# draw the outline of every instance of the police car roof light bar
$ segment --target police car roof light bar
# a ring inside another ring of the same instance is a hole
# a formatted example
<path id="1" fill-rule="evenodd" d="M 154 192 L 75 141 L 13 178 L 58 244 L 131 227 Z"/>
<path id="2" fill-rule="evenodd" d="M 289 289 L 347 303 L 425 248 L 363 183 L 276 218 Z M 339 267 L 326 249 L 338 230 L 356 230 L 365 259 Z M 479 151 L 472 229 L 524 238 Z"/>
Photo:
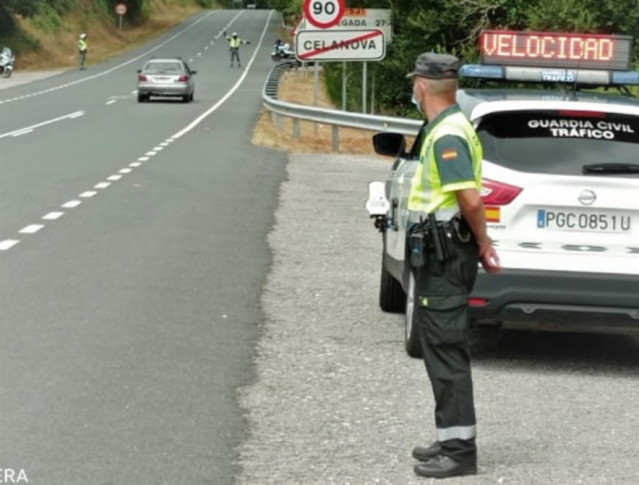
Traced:
<path id="1" fill-rule="evenodd" d="M 571 69 L 513 66 L 484 65 L 480 64 L 466 64 L 461 67 L 459 73 L 460 77 L 479 79 L 545 83 L 568 83 L 587 84 L 601 86 L 616 86 L 639 85 L 639 71 L 616 71 L 585 69 Z"/>

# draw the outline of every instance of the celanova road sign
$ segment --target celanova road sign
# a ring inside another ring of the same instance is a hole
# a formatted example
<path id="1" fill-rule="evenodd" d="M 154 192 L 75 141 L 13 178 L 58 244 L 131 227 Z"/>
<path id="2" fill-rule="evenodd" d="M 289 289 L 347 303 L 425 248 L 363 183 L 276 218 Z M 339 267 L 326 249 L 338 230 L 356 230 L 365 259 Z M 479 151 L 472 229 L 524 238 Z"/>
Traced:
<path id="1" fill-rule="evenodd" d="M 301 30 L 297 32 L 295 45 L 297 60 L 304 61 L 377 61 L 384 58 L 386 51 L 386 44 L 383 31 L 375 29 L 371 30 L 340 30 L 327 29 L 323 30 Z"/>
<path id="2" fill-rule="evenodd" d="M 386 42 L 389 43 L 392 41 L 392 13 L 390 9 L 349 8 L 346 8 L 344 14 L 339 22 L 330 28 L 330 30 L 356 30 L 361 29 L 365 30 L 378 29 L 383 31 Z M 310 22 L 306 18 L 302 18 L 297 26 L 296 31 L 303 30 L 313 30 L 317 28 Z"/>

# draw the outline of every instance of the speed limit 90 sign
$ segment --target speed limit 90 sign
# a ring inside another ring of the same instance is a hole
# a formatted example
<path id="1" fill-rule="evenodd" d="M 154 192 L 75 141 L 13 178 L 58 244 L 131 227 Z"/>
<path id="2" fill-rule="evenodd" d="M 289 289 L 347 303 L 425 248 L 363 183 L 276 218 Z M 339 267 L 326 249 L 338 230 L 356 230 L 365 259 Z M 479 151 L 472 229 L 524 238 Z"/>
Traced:
<path id="1" fill-rule="evenodd" d="M 345 4 L 344 0 L 305 0 L 304 7 L 305 16 L 313 26 L 324 29 L 332 27 L 338 24 L 342 18 L 345 12 Z"/>

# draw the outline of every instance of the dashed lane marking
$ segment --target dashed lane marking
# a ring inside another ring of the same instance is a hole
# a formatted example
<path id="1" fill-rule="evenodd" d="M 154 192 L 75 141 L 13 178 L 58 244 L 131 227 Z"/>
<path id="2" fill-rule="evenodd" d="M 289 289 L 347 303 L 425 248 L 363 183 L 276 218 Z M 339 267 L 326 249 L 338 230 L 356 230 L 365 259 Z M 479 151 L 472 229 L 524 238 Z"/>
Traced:
<path id="1" fill-rule="evenodd" d="M 28 226 L 27 226 L 19 231 L 19 233 L 28 234 L 33 234 L 44 228 L 44 225 L 40 224 L 33 224 Z"/>
<path id="2" fill-rule="evenodd" d="M 77 207 L 82 204 L 82 201 L 76 200 L 72 200 L 63 204 L 61 207 L 66 208 L 73 208 Z"/>
<path id="3" fill-rule="evenodd" d="M 14 246 L 19 243 L 19 240 L 3 240 L 5 241 L 0 241 L 0 251 L 5 251 L 12 248 Z"/>

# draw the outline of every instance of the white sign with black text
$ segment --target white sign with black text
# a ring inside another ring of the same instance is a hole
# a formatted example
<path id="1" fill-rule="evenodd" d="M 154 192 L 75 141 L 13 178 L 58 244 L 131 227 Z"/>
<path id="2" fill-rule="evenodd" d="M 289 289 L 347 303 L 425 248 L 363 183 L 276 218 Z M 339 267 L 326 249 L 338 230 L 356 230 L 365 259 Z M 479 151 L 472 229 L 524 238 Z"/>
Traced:
<path id="1" fill-rule="evenodd" d="M 379 30 L 328 30 L 301 30 L 297 32 L 295 45 L 296 49 L 296 56 L 301 62 L 310 61 L 375 61 L 382 60 L 386 53 L 386 44 L 383 31 Z"/>

